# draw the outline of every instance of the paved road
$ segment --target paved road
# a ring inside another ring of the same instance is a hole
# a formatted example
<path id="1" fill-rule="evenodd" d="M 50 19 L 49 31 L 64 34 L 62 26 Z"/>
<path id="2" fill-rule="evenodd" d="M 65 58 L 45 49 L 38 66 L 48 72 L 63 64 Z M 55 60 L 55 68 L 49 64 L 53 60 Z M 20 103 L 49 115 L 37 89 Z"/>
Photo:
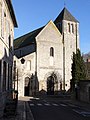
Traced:
<path id="1" fill-rule="evenodd" d="M 34 98 L 29 101 L 29 105 L 33 115 L 34 119 L 35 120 L 90 120 L 90 111 L 87 111 L 82 108 L 81 108 L 78 106 L 76 106 L 72 104 L 65 102 L 67 101 L 61 102 L 63 101 L 58 101 L 54 100 L 52 101 L 48 99 L 44 100 L 46 99 L 39 99 L 35 98 L 34 100 Z"/>

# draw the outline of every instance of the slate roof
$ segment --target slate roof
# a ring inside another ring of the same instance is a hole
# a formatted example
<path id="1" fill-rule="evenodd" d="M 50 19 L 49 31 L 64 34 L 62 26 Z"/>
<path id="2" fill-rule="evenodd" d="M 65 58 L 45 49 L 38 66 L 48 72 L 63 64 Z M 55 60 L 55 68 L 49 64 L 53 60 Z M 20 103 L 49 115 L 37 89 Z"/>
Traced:
<path id="1" fill-rule="evenodd" d="M 62 21 L 62 20 L 66 20 L 76 22 L 77 22 L 79 21 L 75 19 L 68 10 L 64 7 L 64 8 L 55 20 L 54 22 L 55 24 Z"/>
<path id="2" fill-rule="evenodd" d="M 40 28 L 31 32 L 20 37 L 14 40 L 14 49 L 17 49 L 22 47 L 27 46 L 31 44 L 35 44 L 35 38 L 43 28 L 43 27 Z"/>

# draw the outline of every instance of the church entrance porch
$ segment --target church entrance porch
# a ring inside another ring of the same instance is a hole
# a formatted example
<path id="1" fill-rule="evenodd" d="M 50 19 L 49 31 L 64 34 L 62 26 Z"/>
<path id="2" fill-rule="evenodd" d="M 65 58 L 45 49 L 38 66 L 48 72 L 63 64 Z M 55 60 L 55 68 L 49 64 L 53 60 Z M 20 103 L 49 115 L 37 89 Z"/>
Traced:
<path id="1" fill-rule="evenodd" d="M 24 96 L 29 96 L 29 92 L 30 84 L 30 79 L 31 78 L 27 77 L 25 79 L 24 92 Z"/>

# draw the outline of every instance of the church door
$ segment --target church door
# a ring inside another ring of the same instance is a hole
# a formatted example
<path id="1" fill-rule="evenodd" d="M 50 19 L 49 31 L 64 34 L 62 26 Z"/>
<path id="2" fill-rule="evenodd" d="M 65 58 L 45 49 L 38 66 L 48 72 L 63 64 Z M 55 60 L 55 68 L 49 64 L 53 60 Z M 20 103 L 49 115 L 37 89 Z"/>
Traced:
<path id="1" fill-rule="evenodd" d="M 25 80 L 24 92 L 24 96 L 29 96 L 29 93 L 30 81 L 29 77 L 26 77 Z"/>
<path id="2" fill-rule="evenodd" d="M 50 95 L 54 95 L 54 78 L 51 76 L 47 78 L 47 94 Z"/>

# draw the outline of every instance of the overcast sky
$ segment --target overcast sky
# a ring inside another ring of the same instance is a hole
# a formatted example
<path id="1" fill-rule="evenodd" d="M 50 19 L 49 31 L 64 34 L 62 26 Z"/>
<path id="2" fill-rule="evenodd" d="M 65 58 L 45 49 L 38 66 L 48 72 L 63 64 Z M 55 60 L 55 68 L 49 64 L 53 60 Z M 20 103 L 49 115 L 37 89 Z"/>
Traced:
<path id="1" fill-rule="evenodd" d="M 64 0 L 12 0 L 12 2 L 16 17 L 18 24 L 18 28 L 15 28 L 15 38 L 16 38 L 38 28 L 39 28 L 48 23 L 49 20 L 53 20 L 54 21 L 55 19 L 59 14 L 64 7 Z M 66 7 L 71 13 L 80 23 L 80 45 L 81 51 L 82 53 L 86 53 L 90 52 L 90 0 L 65 0 Z"/>

